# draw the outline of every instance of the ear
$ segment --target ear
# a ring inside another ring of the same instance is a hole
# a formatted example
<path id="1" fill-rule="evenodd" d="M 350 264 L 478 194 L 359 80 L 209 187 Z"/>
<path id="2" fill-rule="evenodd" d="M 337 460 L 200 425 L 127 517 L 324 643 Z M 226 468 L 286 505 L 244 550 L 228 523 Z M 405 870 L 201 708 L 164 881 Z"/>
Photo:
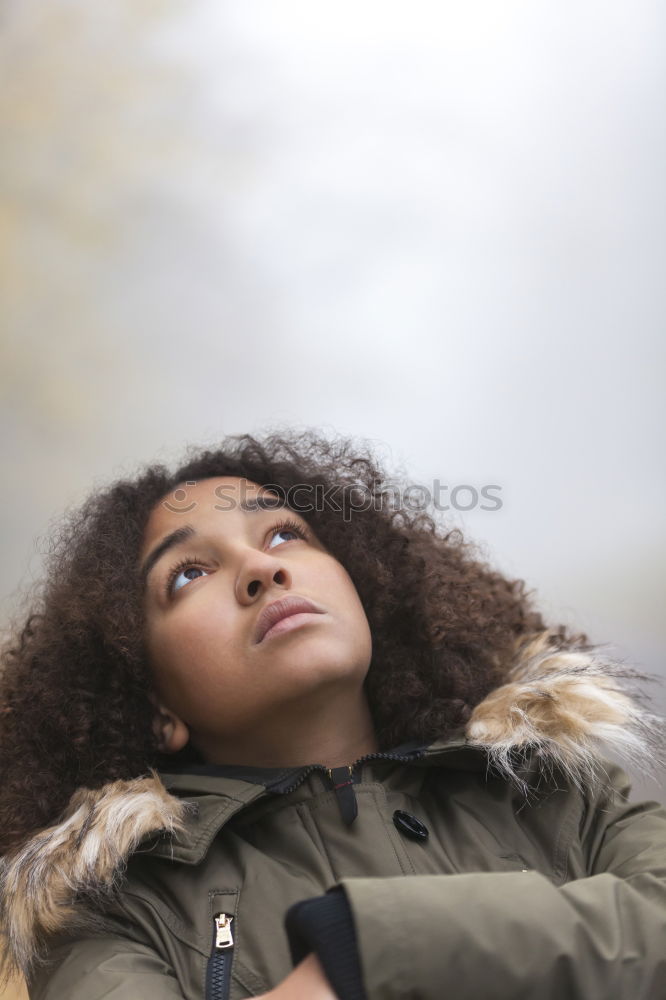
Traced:
<path id="1" fill-rule="evenodd" d="M 153 717 L 153 731 L 158 741 L 158 749 L 164 753 L 176 753 L 186 745 L 189 739 L 189 728 L 180 718 L 151 693 L 149 696 L 156 709 L 156 713 Z"/>

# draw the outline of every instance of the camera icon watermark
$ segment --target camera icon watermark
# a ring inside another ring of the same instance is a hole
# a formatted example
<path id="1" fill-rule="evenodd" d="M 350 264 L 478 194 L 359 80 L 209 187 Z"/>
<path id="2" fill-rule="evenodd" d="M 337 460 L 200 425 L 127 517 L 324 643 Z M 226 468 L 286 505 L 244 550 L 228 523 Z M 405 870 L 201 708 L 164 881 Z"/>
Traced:
<path id="1" fill-rule="evenodd" d="M 193 487 L 197 485 L 196 481 L 186 481 L 185 486 L 179 486 L 173 493 L 170 499 L 166 499 L 162 501 L 162 506 L 173 513 L 187 513 L 196 508 L 199 502 L 192 500 L 188 501 L 188 495 L 185 487 Z"/>

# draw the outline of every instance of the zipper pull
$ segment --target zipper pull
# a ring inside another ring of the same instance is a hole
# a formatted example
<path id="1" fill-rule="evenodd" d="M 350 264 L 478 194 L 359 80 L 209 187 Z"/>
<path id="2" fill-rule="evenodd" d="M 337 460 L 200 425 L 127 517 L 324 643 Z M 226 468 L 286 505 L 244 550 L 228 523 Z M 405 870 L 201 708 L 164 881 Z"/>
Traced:
<path id="1" fill-rule="evenodd" d="M 205 996 L 206 1000 L 228 1000 L 231 988 L 231 967 L 233 958 L 234 944 L 231 927 L 234 916 L 221 912 L 214 915 L 213 942 L 211 954 L 208 961 L 206 971 Z"/>
<path id="2" fill-rule="evenodd" d="M 355 820 L 358 811 L 356 798 L 353 787 L 353 765 L 339 767 L 327 769 L 327 774 L 333 785 L 342 817 L 345 823 L 349 826 Z"/>
<path id="3" fill-rule="evenodd" d="M 231 930 L 231 924 L 234 916 L 230 916 L 224 913 L 220 913 L 214 916 L 215 926 L 215 949 L 224 949 L 233 947 L 234 942 Z"/>

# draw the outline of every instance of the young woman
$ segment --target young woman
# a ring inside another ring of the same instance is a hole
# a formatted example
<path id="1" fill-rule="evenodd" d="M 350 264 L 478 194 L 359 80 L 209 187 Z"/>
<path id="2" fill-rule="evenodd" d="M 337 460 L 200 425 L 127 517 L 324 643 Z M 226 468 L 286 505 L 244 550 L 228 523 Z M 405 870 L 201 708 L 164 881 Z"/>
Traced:
<path id="1" fill-rule="evenodd" d="M 95 495 L 65 523 L 49 558 L 47 578 L 32 610 L 5 652 L 1 686 L 0 887 L 7 971 L 22 970 L 33 1000 L 236 1000 L 249 996 L 288 1000 L 479 999 L 632 997 L 657 1000 L 666 996 L 666 811 L 656 803 L 629 803 L 627 776 L 600 746 L 646 767 L 661 751 L 661 723 L 623 687 L 634 672 L 610 661 L 585 638 L 545 624 L 518 582 L 509 580 L 483 563 L 457 530 L 446 532 L 425 512 L 406 509 L 371 452 L 312 433 L 228 438 L 218 450 L 195 451 L 175 473 L 156 465 Z"/>

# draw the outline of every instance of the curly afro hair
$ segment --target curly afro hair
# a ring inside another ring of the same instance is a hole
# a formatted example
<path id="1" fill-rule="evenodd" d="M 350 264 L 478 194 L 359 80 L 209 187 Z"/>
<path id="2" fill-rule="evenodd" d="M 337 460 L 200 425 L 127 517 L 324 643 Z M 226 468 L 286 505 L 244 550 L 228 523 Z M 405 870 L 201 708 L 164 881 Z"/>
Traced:
<path id="1" fill-rule="evenodd" d="M 191 745 L 168 757 L 158 751 L 154 731 L 151 675 L 143 642 L 143 599 L 137 558 L 152 507 L 183 483 L 221 476 L 242 477 L 280 493 L 301 484 L 339 501 L 301 515 L 353 579 L 370 625 L 374 650 L 365 686 L 380 750 L 414 740 L 428 741 L 460 731 L 475 705 L 499 682 L 511 663 L 516 640 L 546 628 L 539 613 L 531 607 L 523 580 L 509 580 L 486 565 L 458 528 L 446 531 L 425 510 L 408 510 L 370 448 L 346 438 L 331 439 L 311 430 L 255 437 L 248 434 L 226 437 L 216 449 L 191 449 L 175 472 L 158 463 L 91 495 L 83 505 L 64 519 L 47 555 L 46 572 L 26 616 L 4 647 L 0 683 L 0 758 L 3 780 L 0 786 L 0 853 L 5 853 L 35 831 L 55 821 L 78 786 L 94 788 L 112 780 L 134 778 L 148 771 L 201 760 Z M 569 635 L 562 624 L 553 633 L 562 648 L 587 638 Z"/>

